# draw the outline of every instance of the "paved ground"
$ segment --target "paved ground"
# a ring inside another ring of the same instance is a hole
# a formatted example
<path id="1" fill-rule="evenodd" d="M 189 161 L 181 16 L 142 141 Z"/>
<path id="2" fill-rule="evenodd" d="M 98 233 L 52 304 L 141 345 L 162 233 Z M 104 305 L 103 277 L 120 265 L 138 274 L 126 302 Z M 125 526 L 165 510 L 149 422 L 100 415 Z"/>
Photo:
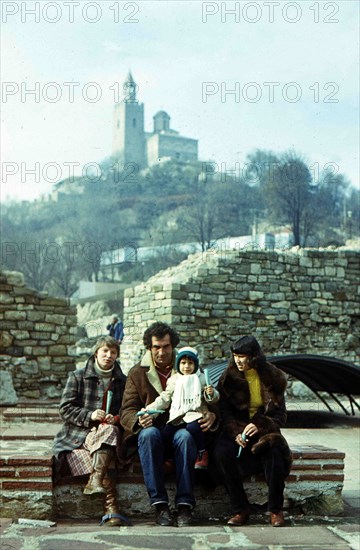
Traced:
<path id="1" fill-rule="evenodd" d="M 321 409 L 321 405 L 316 405 L 316 409 L 304 423 L 300 417 L 303 407 L 290 407 L 297 418 L 289 424 L 297 426 L 301 421 L 305 428 L 290 427 L 283 431 L 290 444 L 319 444 L 336 448 L 346 453 L 344 492 L 345 512 L 343 517 L 287 516 L 287 527 L 275 529 L 268 525 L 266 516 L 255 515 L 248 525 L 240 528 L 230 528 L 223 520 L 197 523 L 193 526 L 185 528 L 161 528 L 146 520 L 137 520 L 132 527 L 99 527 L 95 522 L 62 521 L 51 527 L 30 527 L 14 523 L 10 520 L 2 519 L 0 535 L 1 550 L 104 550 L 108 549 L 143 550 L 215 550 L 225 549 L 310 550 L 314 549 L 331 550 L 360 550 L 359 526 L 360 522 L 360 471 L 359 467 L 360 445 L 360 435 L 359 420 L 341 415 L 329 415 Z M 30 422 L 17 424 L 2 422 L 0 431 L 9 438 L 1 441 L 1 455 L 15 454 L 48 454 L 52 437 L 59 427 L 53 419 L 49 425 Z M 18 438 L 22 438 L 22 446 L 19 450 Z"/>
<path id="2" fill-rule="evenodd" d="M 31 528 L 13 524 L 5 528 L 1 536 L 1 550 L 55 550 L 59 549 L 70 550 L 131 549 L 197 550 L 224 549 L 234 550 L 240 548 L 244 549 L 299 550 L 322 549 L 331 550 L 359 549 L 359 527 L 357 522 L 348 518 L 346 522 L 322 524 L 314 522 L 312 526 L 307 520 L 302 524 L 300 519 L 283 528 L 273 528 L 265 524 L 250 524 L 244 527 L 236 528 L 217 524 L 199 525 L 183 528 L 168 527 L 164 528 L 156 527 L 152 523 L 142 522 L 130 527 L 112 528 L 98 527 L 92 523 L 59 523 L 56 527 L 44 528 Z"/>

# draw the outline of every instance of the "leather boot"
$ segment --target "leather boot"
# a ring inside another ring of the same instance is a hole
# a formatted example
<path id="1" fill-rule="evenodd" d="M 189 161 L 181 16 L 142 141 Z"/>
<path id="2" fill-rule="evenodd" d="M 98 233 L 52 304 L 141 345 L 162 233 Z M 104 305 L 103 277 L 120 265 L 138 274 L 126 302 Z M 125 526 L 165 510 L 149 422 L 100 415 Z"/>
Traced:
<path id="1" fill-rule="evenodd" d="M 108 467 L 113 457 L 113 451 L 110 447 L 110 449 L 100 449 L 93 454 L 93 470 L 86 486 L 83 493 L 89 495 L 100 493 L 107 493 L 103 485 L 103 480 L 107 472 Z"/>
<path id="2" fill-rule="evenodd" d="M 105 515 L 112 515 L 114 514 L 119 515 L 119 510 L 117 506 L 117 495 L 115 482 L 108 478 L 104 480 L 103 484 L 106 490 L 105 503 L 105 512 L 104 510 Z M 110 517 L 106 522 L 107 525 L 112 526 L 118 526 L 122 525 L 121 519 L 117 517 Z"/>
<path id="3" fill-rule="evenodd" d="M 128 519 L 124 516 L 120 514 L 117 504 L 117 496 L 116 485 L 115 481 L 109 478 L 105 478 L 103 481 L 103 485 L 106 491 L 105 504 L 105 513 L 101 521 L 100 526 L 105 524 L 111 526 L 116 526 L 131 525 Z"/>

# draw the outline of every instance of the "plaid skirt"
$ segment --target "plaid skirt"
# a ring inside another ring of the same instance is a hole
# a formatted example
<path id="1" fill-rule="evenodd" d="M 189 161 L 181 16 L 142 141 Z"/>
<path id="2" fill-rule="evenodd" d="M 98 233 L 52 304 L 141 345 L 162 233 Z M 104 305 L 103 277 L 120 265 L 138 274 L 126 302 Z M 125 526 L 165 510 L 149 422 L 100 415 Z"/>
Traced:
<path id="1" fill-rule="evenodd" d="M 89 474 L 92 472 L 92 454 L 99 449 L 104 444 L 116 447 L 117 455 L 119 450 L 118 446 L 120 440 L 119 436 L 120 432 L 118 427 L 104 423 L 92 429 L 88 434 L 82 446 L 68 453 L 66 457 L 72 476 L 79 476 Z"/>

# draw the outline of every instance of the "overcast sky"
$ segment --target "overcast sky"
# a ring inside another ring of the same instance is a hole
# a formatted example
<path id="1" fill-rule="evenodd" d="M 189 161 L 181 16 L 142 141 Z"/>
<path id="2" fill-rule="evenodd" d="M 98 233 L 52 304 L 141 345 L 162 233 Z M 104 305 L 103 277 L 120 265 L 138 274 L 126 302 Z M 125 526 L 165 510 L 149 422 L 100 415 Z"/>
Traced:
<path id="1" fill-rule="evenodd" d="M 357 1 L 317 2 L 214 2 L 156 1 L 119 2 L 114 0 L 44 2 L 2 2 L 2 141 L 2 198 L 33 199 L 51 190 L 55 181 L 69 176 L 69 163 L 76 163 L 75 173 L 80 174 L 88 163 L 97 163 L 111 154 L 113 103 L 130 68 L 138 87 L 138 99 L 145 104 L 146 131 L 151 131 L 153 114 L 162 108 L 171 115 L 171 126 L 185 136 L 199 139 L 199 158 L 224 163 L 229 170 L 236 165 L 242 170 L 246 155 L 257 147 L 277 152 L 293 149 L 302 154 L 315 172 L 329 163 L 329 170 L 339 170 L 358 186 L 359 52 L 359 5 Z M 26 171 L 35 169 L 39 175 L 31 175 Z M 26 92 L 36 89 L 36 95 Z"/>

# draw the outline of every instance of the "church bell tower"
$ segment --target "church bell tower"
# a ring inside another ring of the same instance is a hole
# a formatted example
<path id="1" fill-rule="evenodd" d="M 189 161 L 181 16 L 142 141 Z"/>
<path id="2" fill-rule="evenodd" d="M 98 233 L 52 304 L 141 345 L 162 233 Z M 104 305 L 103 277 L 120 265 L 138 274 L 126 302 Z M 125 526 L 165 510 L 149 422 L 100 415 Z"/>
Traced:
<path id="1" fill-rule="evenodd" d="M 123 97 L 114 107 L 113 146 L 113 155 L 118 155 L 126 168 L 129 163 L 135 163 L 140 170 L 146 166 L 146 156 L 144 124 L 144 105 L 137 100 L 137 91 L 138 87 L 134 80 L 130 71 L 123 85 Z"/>

